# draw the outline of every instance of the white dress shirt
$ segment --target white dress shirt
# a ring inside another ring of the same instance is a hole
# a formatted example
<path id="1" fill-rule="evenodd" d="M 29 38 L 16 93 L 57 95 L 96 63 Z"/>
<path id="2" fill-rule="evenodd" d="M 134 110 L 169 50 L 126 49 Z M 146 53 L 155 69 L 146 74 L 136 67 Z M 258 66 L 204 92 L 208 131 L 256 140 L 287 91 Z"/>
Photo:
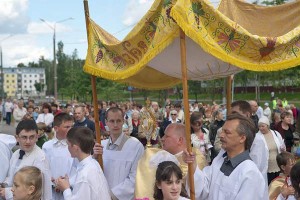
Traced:
<path id="1" fill-rule="evenodd" d="M 212 165 L 205 167 L 202 172 L 197 166 L 194 174 L 195 190 L 195 198 L 198 200 L 249 200 L 257 199 L 258 200 L 268 200 L 268 193 L 267 189 L 266 184 L 262 175 L 255 164 L 252 160 L 245 160 L 236 166 L 229 176 L 227 176 L 220 170 L 223 163 L 225 159 L 223 156 L 225 150 L 221 150 L 221 151 L 218 155 L 213 161 Z"/>
<path id="2" fill-rule="evenodd" d="M 13 116 L 15 120 L 15 122 L 20 122 L 24 116 L 24 114 L 25 116 L 27 112 L 26 108 L 22 107 L 23 108 L 16 107 L 18 108 L 14 109 L 13 114 Z"/>
<path id="3" fill-rule="evenodd" d="M 9 187 L 5 189 L 5 196 L 6 200 L 12 199 L 13 195 L 11 191 L 11 188 L 13 184 L 13 179 L 16 172 L 23 167 L 28 166 L 34 166 L 40 169 L 42 172 L 44 176 L 43 185 L 43 194 L 42 199 L 45 200 L 51 200 L 52 198 L 50 175 L 49 165 L 45 155 L 43 151 L 42 151 L 36 144 L 31 152 L 26 152 L 21 161 L 19 158 L 19 153 L 20 149 L 14 152 L 10 161 L 10 167 L 9 171 L 8 176 L 5 181 L 8 185 Z"/>
<path id="4" fill-rule="evenodd" d="M 46 126 L 52 126 L 52 125 L 54 118 L 53 114 L 52 113 L 48 113 L 46 114 L 43 113 L 39 114 L 37 119 L 36 122 L 36 123 L 40 123 L 41 122 L 46 124 Z"/>
<path id="5" fill-rule="evenodd" d="M 134 193 L 136 173 L 138 162 L 142 156 L 144 152 L 144 147 L 140 141 L 133 137 L 129 137 L 125 143 L 121 150 L 117 150 L 117 148 L 112 148 L 115 150 L 109 150 L 106 148 L 110 143 L 110 139 L 103 140 L 102 144 L 104 147 L 103 151 L 103 155 L 104 173 L 109 185 L 110 189 L 114 196 L 120 200 L 130 200 L 134 199 Z M 124 133 L 122 133 L 114 144 L 110 145 L 111 146 L 117 145 L 117 146 L 121 144 L 123 139 L 125 139 Z"/>
<path id="6" fill-rule="evenodd" d="M 65 200 L 100 200 L 98 199 L 105 200 L 111 200 L 109 192 L 109 187 L 99 163 L 90 156 L 79 162 L 77 166 L 75 178 L 74 177 L 73 191 L 69 188 L 64 191 L 63 194 Z"/>
<path id="7" fill-rule="evenodd" d="M 57 138 L 53 138 L 53 139 L 46 142 L 44 144 L 42 148 L 45 153 L 46 157 L 49 162 L 50 169 L 52 178 L 57 179 L 58 177 L 67 175 L 69 176 L 71 181 L 71 172 L 75 166 L 78 161 L 77 159 L 72 158 L 67 146 L 66 140 L 58 140 Z M 53 200 L 63 200 L 64 198 L 62 193 L 58 193 L 53 188 L 52 192 Z"/>

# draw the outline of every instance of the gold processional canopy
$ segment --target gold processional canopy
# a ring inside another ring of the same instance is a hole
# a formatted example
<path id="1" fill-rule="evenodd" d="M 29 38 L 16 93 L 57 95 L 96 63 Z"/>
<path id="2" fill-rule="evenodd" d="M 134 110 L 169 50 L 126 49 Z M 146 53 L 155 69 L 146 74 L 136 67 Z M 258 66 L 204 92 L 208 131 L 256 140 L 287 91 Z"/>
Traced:
<path id="1" fill-rule="evenodd" d="M 181 28 L 186 35 L 187 75 L 189 80 L 207 80 L 219 78 L 234 74 L 244 69 L 255 71 L 269 71 L 282 70 L 300 65 L 300 17 L 299 13 L 300 7 L 300 1 L 272 7 L 266 7 L 249 4 L 240 0 L 222 0 L 217 11 L 207 0 L 156 0 L 151 8 L 134 28 L 123 40 L 119 41 L 89 18 L 88 50 L 84 67 L 84 72 L 107 79 L 125 83 L 136 87 L 148 89 L 160 89 L 170 87 L 181 82 L 181 66 L 179 34 Z"/>

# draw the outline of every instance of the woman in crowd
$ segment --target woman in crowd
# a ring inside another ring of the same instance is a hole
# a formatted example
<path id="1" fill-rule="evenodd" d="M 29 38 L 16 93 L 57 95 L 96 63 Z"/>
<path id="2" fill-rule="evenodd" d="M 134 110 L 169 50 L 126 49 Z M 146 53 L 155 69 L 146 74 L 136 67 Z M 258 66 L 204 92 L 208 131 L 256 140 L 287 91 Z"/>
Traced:
<path id="1" fill-rule="evenodd" d="M 130 135 L 134 137 L 138 138 L 138 132 L 140 131 L 138 131 L 140 123 L 139 114 L 139 112 L 135 110 L 132 113 L 132 131 Z"/>
<path id="2" fill-rule="evenodd" d="M 280 134 L 276 131 L 270 129 L 270 124 L 269 119 L 265 116 L 263 116 L 259 119 L 258 124 L 259 130 L 256 134 L 255 138 L 250 151 L 250 155 L 252 159 L 257 165 L 260 170 L 264 176 L 267 174 L 267 181 L 269 185 L 273 179 L 279 176 L 280 170 L 277 164 L 276 160 L 276 156 L 283 151 L 285 151 L 285 147 L 284 142 Z M 265 156 L 267 159 L 266 161 Z"/>
<path id="3" fill-rule="evenodd" d="M 164 161 L 159 164 L 156 173 L 156 179 L 154 189 L 154 194 L 153 196 L 155 200 L 188 200 L 186 191 L 185 190 L 182 184 L 183 184 L 183 175 L 181 169 L 174 162 L 170 161 Z"/>
<path id="4" fill-rule="evenodd" d="M 43 183 L 42 182 L 42 172 L 37 167 L 31 166 L 21 168 L 16 174 L 15 173 L 12 190 L 14 198 L 12 199 L 17 200 L 39 200 L 41 199 L 42 191 L 42 187 Z"/>
<path id="5" fill-rule="evenodd" d="M 295 130 L 295 129 L 292 124 L 292 115 L 290 112 L 286 111 L 285 111 L 280 114 L 281 121 L 275 126 L 275 130 L 279 132 L 284 140 L 286 146 L 286 150 L 290 152 L 293 145 L 293 133 Z"/>
<path id="6" fill-rule="evenodd" d="M 193 146 L 194 147 L 200 150 L 200 151 L 206 158 L 207 162 L 210 162 L 210 151 L 213 146 L 211 144 L 209 138 L 209 131 L 205 128 L 203 128 L 203 116 L 201 112 L 194 111 L 196 112 L 193 112 L 190 119 L 191 125 L 191 132 L 192 130 L 191 138 L 191 142 Z"/>
<path id="7" fill-rule="evenodd" d="M 213 116 L 213 121 L 210 126 L 209 134 L 209 138 L 212 145 L 213 143 L 214 145 L 216 137 L 218 129 L 219 129 L 223 126 L 225 122 L 223 117 L 223 113 L 222 112 L 217 110 L 217 111 L 214 112 L 212 118 Z M 211 150 L 211 160 L 213 160 L 215 156 L 216 157 L 219 152 L 220 151 L 215 151 L 217 150 L 213 147 Z"/>
<path id="8" fill-rule="evenodd" d="M 38 117 L 36 121 L 36 123 L 40 123 L 41 122 L 46 124 L 46 126 L 51 127 L 52 127 L 52 125 L 54 118 L 50 104 L 46 103 L 44 103 L 42 107 L 42 113 L 38 115 Z"/>

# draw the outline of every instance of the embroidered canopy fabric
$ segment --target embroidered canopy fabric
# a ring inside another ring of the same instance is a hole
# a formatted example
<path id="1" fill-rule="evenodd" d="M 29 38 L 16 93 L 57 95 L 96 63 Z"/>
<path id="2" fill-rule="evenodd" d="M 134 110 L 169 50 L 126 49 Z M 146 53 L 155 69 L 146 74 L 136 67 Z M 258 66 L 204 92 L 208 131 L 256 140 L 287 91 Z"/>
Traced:
<path id="1" fill-rule="evenodd" d="M 84 67 L 84 71 L 89 74 L 125 83 L 139 88 L 160 89 L 173 86 L 181 81 L 181 67 L 179 33 L 181 28 L 186 35 L 187 75 L 189 80 L 206 80 L 224 77 L 238 72 L 244 69 L 256 71 L 272 71 L 290 68 L 300 64 L 300 18 L 296 10 L 300 10 L 300 1 L 274 7 L 255 6 L 239 0 L 223 0 L 220 4 L 219 10 L 214 9 L 212 5 L 206 0 L 156 0 L 151 8 L 135 27 L 123 40 L 119 41 L 90 19 L 88 29 L 89 34 L 88 41 L 88 50 Z M 281 13 L 275 16 L 276 12 Z M 269 18 L 263 15 L 270 15 Z M 271 21 L 271 25 L 267 26 Z"/>

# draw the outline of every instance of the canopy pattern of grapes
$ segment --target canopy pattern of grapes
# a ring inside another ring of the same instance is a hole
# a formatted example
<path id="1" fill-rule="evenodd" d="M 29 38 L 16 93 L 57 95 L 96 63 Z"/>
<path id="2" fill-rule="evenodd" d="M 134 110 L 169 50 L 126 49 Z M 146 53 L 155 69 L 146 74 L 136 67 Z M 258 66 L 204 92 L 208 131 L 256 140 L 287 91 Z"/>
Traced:
<path id="1" fill-rule="evenodd" d="M 181 28 L 186 35 L 187 75 L 189 80 L 207 80 L 225 77 L 245 69 L 255 71 L 269 71 L 282 70 L 300 65 L 300 17 L 299 13 L 300 7 L 300 1 L 285 4 L 280 6 L 266 7 L 249 4 L 240 0 L 222 0 L 217 10 L 206 0 L 156 0 L 151 8 L 127 36 L 120 42 L 90 19 L 88 29 L 89 34 L 88 41 L 88 50 L 84 67 L 86 73 L 108 79 L 125 83 L 136 87 L 150 89 L 160 89 L 174 86 L 181 82 L 181 70 L 180 41 L 179 34 Z"/>

